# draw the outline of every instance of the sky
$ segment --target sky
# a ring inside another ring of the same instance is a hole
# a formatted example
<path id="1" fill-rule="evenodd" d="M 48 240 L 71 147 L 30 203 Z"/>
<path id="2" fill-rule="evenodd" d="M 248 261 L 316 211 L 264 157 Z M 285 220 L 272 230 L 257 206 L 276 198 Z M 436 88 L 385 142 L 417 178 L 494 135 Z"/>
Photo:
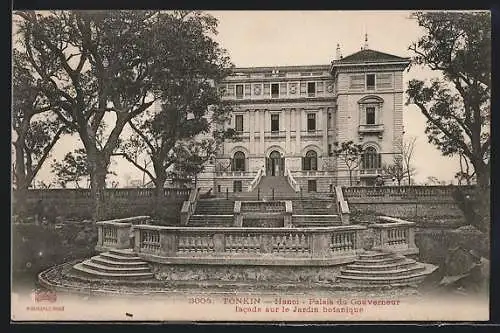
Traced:
<path id="1" fill-rule="evenodd" d="M 417 41 L 422 32 L 415 19 L 411 19 L 409 11 L 208 11 L 219 20 L 218 34 L 214 37 L 228 53 L 235 67 L 299 65 L 328 64 L 334 59 L 337 42 L 344 57 L 360 50 L 364 43 L 365 32 L 368 36 L 369 48 L 403 57 L 412 57 L 408 48 L 413 41 Z M 448 183 L 453 180 L 453 176 L 459 169 L 458 158 L 443 157 L 438 149 L 427 142 L 427 138 L 424 133 L 425 119 L 415 105 L 404 106 L 403 112 L 405 137 L 416 137 L 413 163 L 417 172 L 415 176 L 416 182 L 424 182 L 428 176 L 433 176 Z M 124 187 L 131 179 L 142 179 L 142 173 L 124 160 L 118 158 L 112 161 L 111 169 L 118 174 L 109 178 Z M 81 145 L 77 137 L 68 137 L 58 143 L 54 149 L 51 159 L 62 159 L 65 154 Z M 440 75 L 424 68 L 413 67 L 403 75 L 405 83 L 414 78 L 426 79 Z M 40 172 L 36 179 L 50 182 L 51 176 L 50 160 Z"/>

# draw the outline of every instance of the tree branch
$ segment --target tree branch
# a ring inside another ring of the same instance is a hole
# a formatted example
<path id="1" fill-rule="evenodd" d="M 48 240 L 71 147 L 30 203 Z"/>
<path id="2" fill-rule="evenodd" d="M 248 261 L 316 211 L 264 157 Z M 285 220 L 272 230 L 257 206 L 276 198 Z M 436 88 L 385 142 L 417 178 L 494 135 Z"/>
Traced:
<path id="1" fill-rule="evenodd" d="M 31 176 L 27 179 L 27 183 L 30 184 L 41 168 L 46 159 L 49 155 L 50 152 L 55 145 L 59 139 L 61 135 L 66 128 L 67 127 L 63 126 L 58 129 L 58 130 L 51 141 L 46 147 L 41 157 L 38 161 L 35 167 L 31 172 Z"/>
<path id="2" fill-rule="evenodd" d="M 472 157 L 472 153 L 471 152 L 465 143 L 460 140 L 456 139 L 439 121 L 433 118 L 422 103 L 418 102 L 414 102 L 420 109 L 421 111 L 424 115 L 429 121 L 443 132 L 450 140 L 454 141 L 457 145 L 461 147 L 466 155 L 470 157 Z"/>
<path id="3" fill-rule="evenodd" d="M 124 152 L 121 152 L 117 153 L 113 153 L 112 156 L 121 156 L 134 165 L 135 167 L 144 172 L 150 177 L 150 180 L 154 182 L 156 179 L 156 178 L 150 171 L 139 164 L 126 153 Z"/>

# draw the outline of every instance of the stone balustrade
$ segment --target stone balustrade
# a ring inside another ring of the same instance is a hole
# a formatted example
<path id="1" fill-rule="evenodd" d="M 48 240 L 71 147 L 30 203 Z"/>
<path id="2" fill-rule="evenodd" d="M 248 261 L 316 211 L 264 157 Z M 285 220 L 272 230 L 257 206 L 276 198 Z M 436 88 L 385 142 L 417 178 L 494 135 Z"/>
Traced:
<path id="1" fill-rule="evenodd" d="M 350 223 L 350 212 L 349 208 L 348 203 L 344 198 L 342 188 L 343 187 L 337 186 L 335 188 L 335 194 L 338 211 L 339 214 L 341 218 L 342 224 L 346 225 Z"/>
<path id="2" fill-rule="evenodd" d="M 173 227 L 146 225 L 141 225 L 134 228 L 135 236 L 135 252 L 145 260 L 162 263 L 235 264 L 280 264 L 295 265 L 334 264 L 353 261 L 357 254 L 361 250 L 360 231 L 367 228 L 362 226 L 347 226 L 304 228 L 215 228 Z"/>
<path id="3" fill-rule="evenodd" d="M 147 216 L 137 216 L 135 217 L 96 222 L 98 233 L 98 242 L 96 246 L 96 251 L 106 251 L 110 249 L 125 249 L 130 247 L 130 242 L 131 228 L 135 225 L 143 225 L 147 224 L 151 217 Z"/>
<path id="4" fill-rule="evenodd" d="M 343 195 L 349 200 L 358 201 L 375 200 L 379 200 L 382 198 L 387 198 L 391 200 L 404 200 L 409 199 L 432 200 L 436 199 L 440 201 L 446 200 L 453 201 L 453 191 L 455 191 L 458 186 L 383 186 L 379 187 L 343 187 Z M 475 186 L 460 186 L 460 188 L 466 191 L 472 191 Z"/>
<path id="5" fill-rule="evenodd" d="M 418 249 L 415 244 L 415 238 L 414 225 L 416 223 L 396 218 L 384 216 L 378 216 L 379 223 L 368 225 L 372 228 L 374 236 L 374 241 L 372 249 L 391 252 L 395 252 L 406 255 L 411 255 L 418 254 Z"/>
<path id="6" fill-rule="evenodd" d="M 187 225 L 189 219 L 194 213 L 196 209 L 197 202 L 199 198 L 200 194 L 200 188 L 196 188 L 191 190 L 188 200 L 184 201 L 181 210 L 180 214 L 181 222 L 182 225 Z"/>

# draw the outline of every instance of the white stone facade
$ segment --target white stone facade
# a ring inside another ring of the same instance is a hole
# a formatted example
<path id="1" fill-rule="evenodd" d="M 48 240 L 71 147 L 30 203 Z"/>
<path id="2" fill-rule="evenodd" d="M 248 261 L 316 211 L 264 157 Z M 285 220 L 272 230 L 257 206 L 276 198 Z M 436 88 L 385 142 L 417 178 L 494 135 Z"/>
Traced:
<path id="1" fill-rule="evenodd" d="M 240 132 L 240 140 L 226 142 L 215 160 L 198 179 L 201 187 L 212 188 L 214 192 L 238 191 L 241 182 L 241 189 L 245 190 L 260 168 L 264 168 L 267 175 L 284 175 L 288 169 L 306 192 L 313 185 L 318 192 L 329 192 L 334 185 L 349 185 L 348 172 L 342 162 L 334 156 L 335 142 L 352 141 L 371 148 L 379 157 L 366 165 L 362 165 L 353 173 L 356 184 L 371 184 L 384 163 L 391 163 L 402 139 L 403 131 L 402 115 L 403 91 L 403 72 L 410 60 L 376 51 L 365 49 L 327 65 L 238 68 L 220 86 L 224 99 L 234 101 L 234 110 L 230 122 L 226 125 Z"/>

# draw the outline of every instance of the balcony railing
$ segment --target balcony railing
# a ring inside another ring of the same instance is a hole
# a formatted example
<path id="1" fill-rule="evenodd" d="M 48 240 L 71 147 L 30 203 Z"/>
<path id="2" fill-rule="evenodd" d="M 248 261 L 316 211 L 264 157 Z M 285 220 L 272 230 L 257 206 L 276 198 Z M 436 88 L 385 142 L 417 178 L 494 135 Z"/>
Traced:
<path id="1" fill-rule="evenodd" d="M 360 169 L 359 172 L 359 176 L 362 178 L 375 177 L 382 174 L 383 170 L 379 168 L 375 168 L 373 169 Z"/>
<path id="2" fill-rule="evenodd" d="M 382 124 L 361 124 L 363 125 L 359 125 L 359 130 L 358 128 L 359 133 L 382 133 L 384 130 L 384 125 Z"/>
<path id="3" fill-rule="evenodd" d="M 135 227 L 135 251 L 142 257 L 152 262 L 187 263 L 190 258 L 199 263 L 207 263 L 211 262 L 226 263 L 247 263 L 272 262 L 279 265 L 281 261 L 293 264 L 294 259 L 298 259 L 301 264 L 310 264 L 315 261 L 320 262 L 331 261 L 336 258 L 350 262 L 354 260 L 361 246 L 359 239 L 360 231 L 367 228 L 360 226 L 346 226 L 315 228 L 212 228 L 172 227 L 146 225 Z"/>
<path id="4" fill-rule="evenodd" d="M 246 177 L 250 178 L 254 177 L 257 173 L 258 172 L 250 171 L 216 171 L 216 177 Z"/>
<path id="5" fill-rule="evenodd" d="M 298 171 L 293 171 L 293 175 L 295 178 L 298 177 L 334 177 L 335 175 L 335 173 L 331 171 L 310 170 L 309 170 L 302 170 Z"/>

